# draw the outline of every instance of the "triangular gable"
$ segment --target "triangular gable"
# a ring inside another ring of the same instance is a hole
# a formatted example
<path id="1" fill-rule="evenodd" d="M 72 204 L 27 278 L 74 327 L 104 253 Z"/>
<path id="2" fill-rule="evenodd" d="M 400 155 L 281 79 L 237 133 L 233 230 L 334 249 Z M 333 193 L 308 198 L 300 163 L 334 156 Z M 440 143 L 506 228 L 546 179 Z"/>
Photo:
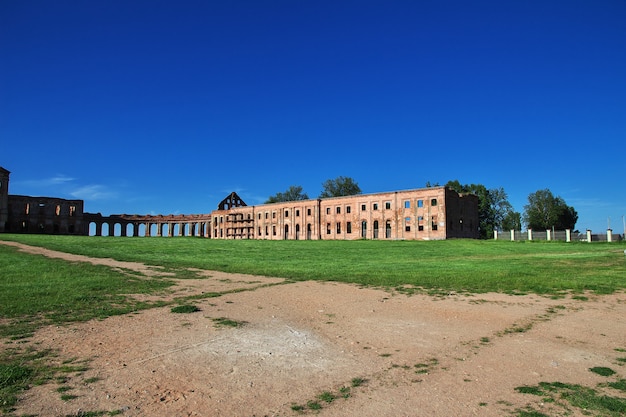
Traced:
<path id="1" fill-rule="evenodd" d="M 218 210 L 228 210 L 234 207 L 240 207 L 247 206 L 247 204 L 234 192 L 233 191 L 230 195 L 220 202 L 218 206 Z"/>

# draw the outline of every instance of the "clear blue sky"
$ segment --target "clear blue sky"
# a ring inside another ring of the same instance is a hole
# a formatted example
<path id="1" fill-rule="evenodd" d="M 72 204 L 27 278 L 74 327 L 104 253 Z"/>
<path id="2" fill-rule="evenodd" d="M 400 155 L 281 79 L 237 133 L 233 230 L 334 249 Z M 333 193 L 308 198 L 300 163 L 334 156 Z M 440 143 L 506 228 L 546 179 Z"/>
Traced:
<path id="1" fill-rule="evenodd" d="M 354 178 L 365 193 L 421 188 L 428 182 L 442 185 L 451 180 L 504 189 L 516 211 L 523 212 L 529 194 L 547 188 L 579 212 L 578 228 L 604 232 L 609 216 L 614 232 L 622 233 L 622 217 L 626 212 L 626 0 L 503 1 L 268 1 L 244 0 L 222 1 L 38 1 L 4 0 L 0 2 L 0 165 L 12 172 L 10 193 L 85 199 L 85 211 L 107 214 L 185 214 L 210 212 L 232 190 L 250 205 L 262 203 L 271 195 L 299 184 L 310 197 L 318 197 L 323 181 L 342 175 Z"/>

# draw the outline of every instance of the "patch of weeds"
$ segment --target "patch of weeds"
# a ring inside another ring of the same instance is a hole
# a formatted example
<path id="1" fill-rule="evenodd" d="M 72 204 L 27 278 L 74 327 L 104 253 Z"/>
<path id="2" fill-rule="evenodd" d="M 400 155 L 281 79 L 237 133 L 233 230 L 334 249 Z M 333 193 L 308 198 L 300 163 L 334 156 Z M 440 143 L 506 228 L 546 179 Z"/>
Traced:
<path id="1" fill-rule="evenodd" d="M 540 395 L 544 395 L 544 392 L 537 386 L 519 386 L 521 387 L 516 387 L 515 390 L 523 394 L 528 394 L 542 396 Z"/>
<path id="2" fill-rule="evenodd" d="M 61 400 L 66 401 L 66 402 L 78 398 L 78 396 L 77 395 L 67 394 L 63 394 L 65 395 L 61 395 Z"/>
<path id="3" fill-rule="evenodd" d="M 626 392 L 626 379 L 621 379 L 618 381 L 606 384 L 612 388 L 625 392 Z"/>
<path id="4" fill-rule="evenodd" d="M 304 406 L 296 404 L 292 404 L 291 406 L 291 410 L 298 412 L 304 411 Z"/>
<path id="5" fill-rule="evenodd" d="M 481 337 L 481 339 L 480 340 L 482 344 L 488 344 L 490 341 L 489 337 Z"/>
<path id="6" fill-rule="evenodd" d="M 592 367 L 594 368 L 589 368 L 589 371 L 593 372 L 601 376 L 605 376 L 606 377 L 614 375 L 616 372 L 611 369 L 612 368 L 604 367 Z"/>
<path id="7" fill-rule="evenodd" d="M 244 321 L 238 321 L 230 319 L 223 317 L 219 317 L 221 318 L 214 318 L 212 319 L 216 326 L 217 327 L 240 327 L 248 323 Z"/>
<path id="8" fill-rule="evenodd" d="M 382 354 L 378 355 L 381 357 L 389 357 L 393 355 L 390 353 L 384 353 Z"/>
<path id="9" fill-rule="evenodd" d="M 339 391 L 341 395 L 341 397 L 345 399 L 349 397 L 350 397 L 350 387 L 344 386 L 342 387 L 341 387 Z"/>
<path id="10" fill-rule="evenodd" d="M 571 297 L 572 299 L 582 301 L 588 301 L 589 299 L 588 297 L 580 295 L 576 295 Z"/>
<path id="11" fill-rule="evenodd" d="M 66 392 L 72 389 L 70 386 L 60 386 L 62 387 L 58 387 L 56 391 L 60 393 Z"/>
<path id="12" fill-rule="evenodd" d="M 583 410 L 585 414 L 592 414 L 589 412 L 594 411 L 598 413 L 593 415 L 601 415 L 607 417 L 614 417 L 623 416 L 626 412 L 626 398 L 613 397 L 599 394 L 595 389 L 575 384 L 569 384 L 558 382 L 549 383 L 545 382 L 541 382 L 538 386 L 530 387 L 529 386 L 516 388 L 519 392 L 545 396 L 553 400 L 555 404 L 565 408 L 564 402 L 569 403 L 570 406 Z M 524 414 L 524 416 L 533 416 L 533 414 Z M 527 411 L 530 413 L 537 411 Z"/>
<path id="13" fill-rule="evenodd" d="M 626 352 L 626 349 L 622 348 L 615 348 L 614 350 L 618 352 Z"/>
<path id="14" fill-rule="evenodd" d="M 171 312 L 174 313 L 192 313 L 200 311 L 200 310 L 197 306 L 189 304 L 184 304 L 186 305 L 182 305 L 176 306 L 171 308 Z"/>
<path id="15" fill-rule="evenodd" d="M 519 417 L 551 417 L 543 413 L 531 409 L 527 409 L 525 410 L 517 410 L 517 412 L 516 416 Z"/>
<path id="16" fill-rule="evenodd" d="M 316 401 L 308 401 L 307 403 L 307 407 L 311 410 L 320 410 L 322 407 L 320 403 Z"/>
<path id="17" fill-rule="evenodd" d="M 92 378 L 87 378 L 84 382 L 85 384 L 89 384 L 97 382 L 101 380 L 101 378 L 97 377 L 90 377 Z"/>
<path id="18" fill-rule="evenodd" d="M 427 361 L 427 362 L 423 363 L 419 363 L 414 365 L 414 368 L 416 368 L 416 373 L 419 374 L 428 374 L 433 368 L 435 366 L 439 364 L 439 362 L 436 358 L 432 358 Z"/>
<path id="19" fill-rule="evenodd" d="M 364 384 L 366 381 L 365 379 L 358 377 L 351 379 L 351 386 L 354 387 L 358 387 Z"/>
<path id="20" fill-rule="evenodd" d="M 326 403 L 330 403 L 334 401 L 336 397 L 335 396 L 335 395 L 328 391 L 326 391 L 321 394 L 317 397 L 322 401 L 325 401 Z"/>
<path id="21" fill-rule="evenodd" d="M 533 323 L 529 323 L 525 325 L 520 325 L 514 324 L 510 327 L 504 330 L 502 334 L 521 333 L 525 332 L 529 330 L 533 327 Z"/>
<path id="22" fill-rule="evenodd" d="M 485 402 L 481 402 L 480 401 L 479 406 L 483 407 L 488 405 L 489 404 Z"/>
<path id="23" fill-rule="evenodd" d="M 621 358 L 616 358 L 616 361 L 620 363 L 620 365 L 626 363 L 626 357 L 619 357 Z"/>

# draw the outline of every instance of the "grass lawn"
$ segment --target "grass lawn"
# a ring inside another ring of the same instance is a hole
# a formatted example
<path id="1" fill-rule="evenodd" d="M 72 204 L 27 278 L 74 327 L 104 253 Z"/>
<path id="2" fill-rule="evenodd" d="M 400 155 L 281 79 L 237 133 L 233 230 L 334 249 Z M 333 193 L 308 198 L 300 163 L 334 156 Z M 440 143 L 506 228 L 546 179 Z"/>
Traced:
<path id="1" fill-rule="evenodd" d="M 418 287 L 433 291 L 494 292 L 552 294 L 589 291 L 607 294 L 626 287 L 626 258 L 623 244 L 571 242 L 521 242 L 462 240 L 432 241 L 310 241 L 218 240 L 196 238 L 177 238 L 81 237 L 34 235 L 0 235 L 0 239 L 12 240 L 72 253 L 159 265 L 180 270 L 187 267 L 281 277 L 297 280 L 329 280 L 393 288 Z"/>

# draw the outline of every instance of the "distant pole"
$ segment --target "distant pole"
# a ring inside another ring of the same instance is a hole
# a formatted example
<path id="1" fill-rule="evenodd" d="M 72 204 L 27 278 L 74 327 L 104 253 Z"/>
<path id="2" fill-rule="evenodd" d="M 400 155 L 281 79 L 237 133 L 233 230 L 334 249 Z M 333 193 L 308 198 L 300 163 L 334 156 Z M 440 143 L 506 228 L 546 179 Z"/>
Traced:
<path id="1" fill-rule="evenodd" d="M 624 232 L 622 238 L 625 239 L 626 239 L 626 224 L 625 217 L 626 216 L 622 215 L 623 226 Z"/>

